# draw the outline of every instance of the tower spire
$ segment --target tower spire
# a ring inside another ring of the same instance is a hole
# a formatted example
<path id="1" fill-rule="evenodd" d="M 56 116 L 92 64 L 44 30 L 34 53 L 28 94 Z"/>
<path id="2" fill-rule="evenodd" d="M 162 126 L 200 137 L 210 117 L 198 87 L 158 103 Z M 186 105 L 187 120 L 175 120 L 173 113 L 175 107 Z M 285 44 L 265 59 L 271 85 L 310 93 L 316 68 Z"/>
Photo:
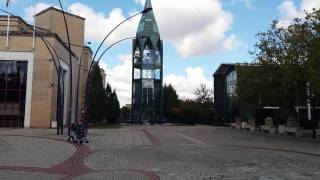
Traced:
<path id="1" fill-rule="evenodd" d="M 160 35 L 158 27 L 153 11 L 150 11 L 150 12 L 143 14 L 140 21 L 137 32 L 136 36 L 138 37 L 143 36 L 149 37 L 152 41 L 154 45 L 157 43 L 160 38 Z M 152 8 L 152 5 L 151 0 L 146 0 L 145 3 L 145 8 Z"/>
<path id="2" fill-rule="evenodd" d="M 145 5 L 145 9 L 148 8 L 152 8 L 151 0 L 146 0 Z"/>

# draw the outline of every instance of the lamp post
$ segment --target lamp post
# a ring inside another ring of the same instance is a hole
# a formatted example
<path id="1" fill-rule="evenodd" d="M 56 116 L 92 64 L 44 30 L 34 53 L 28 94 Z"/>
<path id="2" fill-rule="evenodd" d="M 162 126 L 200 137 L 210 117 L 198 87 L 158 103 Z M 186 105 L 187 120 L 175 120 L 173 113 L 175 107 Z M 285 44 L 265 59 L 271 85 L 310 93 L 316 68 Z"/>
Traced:
<path id="1" fill-rule="evenodd" d="M 147 8 L 142 11 L 138 13 L 133 15 L 126 19 L 121 22 L 116 26 L 107 34 L 103 40 L 99 45 L 98 48 L 95 53 L 91 64 L 89 69 L 86 81 L 85 92 L 85 109 L 84 111 L 86 120 L 88 118 L 87 113 L 88 113 L 87 109 L 88 107 L 88 103 L 89 87 L 89 83 L 91 79 L 91 74 L 94 62 L 95 59 L 100 49 L 109 36 L 120 26 L 129 20 L 141 14 L 144 14 L 149 12 L 152 11 L 152 8 Z M 113 46 L 118 43 L 116 43 L 111 46 Z M 104 54 L 107 50 L 103 53 Z M 101 59 L 101 55 L 100 58 L 98 59 Z"/>

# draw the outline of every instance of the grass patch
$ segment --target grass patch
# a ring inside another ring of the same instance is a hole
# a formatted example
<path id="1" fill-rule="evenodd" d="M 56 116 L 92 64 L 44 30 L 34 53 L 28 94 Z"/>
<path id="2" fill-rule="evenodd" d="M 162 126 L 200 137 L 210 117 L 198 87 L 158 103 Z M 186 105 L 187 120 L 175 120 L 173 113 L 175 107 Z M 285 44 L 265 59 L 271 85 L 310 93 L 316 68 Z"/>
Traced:
<path id="1" fill-rule="evenodd" d="M 104 123 L 102 124 L 92 125 L 92 128 L 101 129 L 118 129 L 122 127 L 119 123 L 112 124 Z"/>

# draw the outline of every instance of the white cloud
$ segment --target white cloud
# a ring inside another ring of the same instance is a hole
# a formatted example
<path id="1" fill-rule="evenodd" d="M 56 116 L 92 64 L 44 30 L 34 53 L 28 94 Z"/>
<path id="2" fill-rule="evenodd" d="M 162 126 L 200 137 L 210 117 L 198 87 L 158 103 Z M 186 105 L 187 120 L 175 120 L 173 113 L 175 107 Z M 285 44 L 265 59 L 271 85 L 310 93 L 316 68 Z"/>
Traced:
<path id="1" fill-rule="evenodd" d="M 235 4 L 242 3 L 249 9 L 253 9 L 254 8 L 252 2 L 252 0 L 230 0 L 226 2 L 228 3 Z"/>
<path id="2" fill-rule="evenodd" d="M 238 40 L 235 35 L 226 36 L 226 32 L 230 30 L 233 20 L 231 13 L 224 10 L 220 1 L 221 0 L 201 0 L 201 4 L 196 0 L 162 0 L 160 1 L 153 1 L 154 12 L 156 17 L 163 40 L 172 43 L 176 48 L 182 57 L 187 57 L 210 54 L 218 51 L 233 48 Z M 126 18 L 121 9 L 117 8 L 114 9 L 108 14 L 96 11 L 92 8 L 86 5 L 77 2 L 70 5 L 68 9 L 69 10 L 81 16 L 86 18 L 86 39 L 93 41 L 100 42 L 108 32 L 120 22 Z M 124 24 L 113 33 L 108 40 L 109 43 L 114 42 L 120 39 L 133 36 L 135 35 L 140 18 L 137 17 L 130 20 Z M 34 6 L 38 12 L 41 8 L 41 10 L 46 6 L 50 6 L 43 3 L 40 3 L 25 10 L 26 12 L 27 19 L 31 19 L 34 12 Z M 144 0 L 135 0 L 139 1 L 143 6 Z M 234 41 L 234 43 L 230 43 L 230 41 Z"/>
<path id="3" fill-rule="evenodd" d="M 104 69 L 105 69 L 107 76 L 106 78 L 108 83 L 110 83 L 112 87 L 116 90 L 121 106 L 123 106 L 127 104 L 131 104 L 131 86 L 132 68 L 131 55 L 128 54 L 124 55 L 120 55 L 116 58 L 122 63 L 112 68 L 109 68 L 106 62 L 102 61 L 99 66 Z"/>
<path id="4" fill-rule="evenodd" d="M 88 6 L 80 3 L 75 3 L 69 6 L 70 11 L 78 13 L 81 16 L 86 18 L 86 38 L 91 41 L 95 41 L 100 43 L 108 32 L 122 21 L 126 19 L 126 18 L 123 14 L 122 10 L 118 8 L 114 8 L 109 14 L 105 14 L 100 12 L 96 12 L 95 10 Z M 137 27 L 139 20 L 139 16 L 127 22 L 115 31 L 112 34 L 108 39 L 109 43 L 117 41 L 123 38 L 135 36 L 135 31 Z"/>
<path id="5" fill-rule="evenodd" d="M 233 21 L 232 14 L 224 10 L 220 1 L 221 0 L 201 0 L 201 4 L 196 0 L 165 0 L 157 1 L 153 0 L 153 6 L 155 15 L 158 22 L 159 28 L 163 39 L 172 43 L 183 57 L 188 57 L 193 56 L 210 54 L 224 49 L 226 41 L 229 37 L 226 37 L 226 32 L 231 29 Z M 146 0 L 140 0 L 142 6 Z M 236 37 L 234 40 L 237 41 Z"/>
<path id="6" fill-rule="evenodd" d="M 280 22 L 279 22 L 281 26 L 286 26 L 290 25 L 290 24 L 294 18 L 301 18 L 305 16 L 305 11 L 310 12 L 311 12 L 313 8 L 320 8 L 320 5 L 319 0 L 302 0 L 300 4 L 301 5 L 296 5 L 294 1 L 292 0 L 284 0 L 286 1 L 282 2 L 278 8 L 279 12 L 280 12 L 281 16 Z"/>
<path id="7" fill-rule="evenodd" d="M 28 21 L 33 21 L 33 16 L 38 13 L 47 8 L 51 6 L 51 5 L 44 3 L 39 3 L 33 6 L 31 6 L 27 8 L 25 8 L 25 15 L 26 13 L 25 19 Z"/>
<path id="8" fill-rule="evenodd" d="M 112 68 L 108 67 L 107 63 L 103 61 L 100 63 L 100 67 L 106 70 L 107 80 L 116 91 L 120 102 L 121 106 L 131 103 L 131 85 L 132 69 L 131 54 L 126 54 L 124 55 L 120 55 L 116 58 L 122 63 Z M 193 98 L 195 89 L 199 87 L 202 83 L 207 85 L 207 87 L 212 87 L 213 83 L 204 76 L 204 70 L 199 67 L 188 67 L 185 72 L 187 73 L 183 76 L 179 76 L 172 74 L 164 77 L 164 83 L 173 85 L 177 92 L 180 98 Z"/>
<path id="9" fill-rule="evenodd" d="M 192 93 L 201 85 L 199 84 L 204 84 L 209 88 L 213 86 L 213 83 L 207 79 L 204 75 L 204 71 L 202 68 L 198 67 L 188 67 L 185 72 L 186 72 L 186 76 L 178 76 L 173 74 L 169 75 L 164 78 L 164 82 L 167 84 L 171 84 L 176 89 L 178 94 L 180 98 L 194 98 L 194 94 Z"/>

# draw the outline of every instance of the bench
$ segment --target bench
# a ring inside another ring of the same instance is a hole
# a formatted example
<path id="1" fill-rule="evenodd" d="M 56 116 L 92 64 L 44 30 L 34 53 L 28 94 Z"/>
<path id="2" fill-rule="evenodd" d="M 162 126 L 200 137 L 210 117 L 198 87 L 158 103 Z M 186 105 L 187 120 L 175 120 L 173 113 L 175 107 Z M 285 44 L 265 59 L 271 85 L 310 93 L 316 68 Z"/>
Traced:
<path id="1" fill-rule="evenodd" d="M 285 127 L 285 135 L 286 135 L 288 136 L 292 134 L 296 137 L 302 137 L 303 135 L 303 131 L 302 131 L 303 129 L 299 127 Z"/>
<path id="2" fill-rule="evenodd" d="M 261 132 L 264 133 L 275 134 L 276 130 L 277 129 L 273 126 L 268 126 L 262 125 L 261 128 Z"/>

